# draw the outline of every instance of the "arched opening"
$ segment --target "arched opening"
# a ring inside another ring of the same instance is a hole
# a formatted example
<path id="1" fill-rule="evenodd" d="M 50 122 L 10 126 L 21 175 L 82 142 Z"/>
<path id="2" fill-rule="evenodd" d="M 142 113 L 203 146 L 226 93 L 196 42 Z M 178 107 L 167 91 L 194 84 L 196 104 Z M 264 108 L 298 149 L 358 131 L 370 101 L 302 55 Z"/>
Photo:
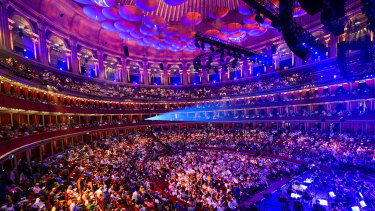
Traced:
<path id="1" fill-rule="evenodd" d="M 279 60 L 279 64 L 278 66 L 280 70 L 288 69 L 293 67 L 294 65 L 294 61 L 293 54 L 289 47 L 288 48 L 287 44 L 283 44 L 279 46 L 276 53 L 277 53 Z"/>
<path id="2" fill-rule="evenodd" d="M 47 40 L 48 46 L 48 59 L 50 66 L 58 68 L 59 70 L 70 71 L 72 70 L 71 65 L 71 55 L 70 51 L 65 43 L 65 41 L 61 38 L 55 35 L 51 35 L 48 41 Z"/>
<path id="3" fill-rule="evenodd" d="M 38 43 L 38 38 L 34 31 L 32 26 L 30 22 L 25 18 L 17 14 L 16 14 L 11 17 L 11 31 L 10 35 L 11 43 L 11 47 L 14 52 L 26 58 L 27 59 L 38 60 L 38 51 L 39 51 L 37 43 Z"/>
<path id="4" fill-rule="evenodd" d="M 150 84 L 159 85 L 161 84 L 161 72 L 162 72 L 159 65 L 158 64 L 154 64 L 152 65 L 151 65 L 149 73 L 150 75 L 149 74 L 150 80 Z"/>
<path id="5" fill-rule="evenodd" d="M 172 65 L 169 70 L 169 85 L 181 85 L 182 83 L 182 77 L 180 69 L 180 66 L 178 65 Z"/>
<path id="6" fill-rule="evenodd" d="M 201 84 L 202 82 L 201 74 L 196 70 L 194 69 L 194 65 L 190 65 L 189 69 L 190 71 L 190 84 L 196 85 L 197 84 Z"/>
<path id="7" fill-rule="evenodd" d="M 211 66 L 214 68 L 209 69 L 208 73 L 209 75 L 209 82 L 212 83 L 216 83 L 221 81 L 219 66 L 219 63 L 215 61 L 211 63 Z"/>
<path id="8" fill-rule="evenodd" d="M 98 64 L 97 60 L 94 56 L 93 52 L 90 50 L 84 48 L 79 51 L 78 58 L 80 70 L 80 74 L 89 77 L 98 77 Z"/>
<path id="9" fill-rule="evenodd" d="M 120 73 L 119 68 L 119 63 L 117 59 L 113 57 L 109 56 L 105 56 L 104 62 L 105 74 L 105 78 L 106 80 L 117 81 L 121 81 Z"/>
<path id="10" fill-rule="evenodd" d="M 128 74 L 128 78 L 130 83 L 139 84 L 140 82 L 140 65 L 136 62 L 131 62 L 129 65 Z"/>

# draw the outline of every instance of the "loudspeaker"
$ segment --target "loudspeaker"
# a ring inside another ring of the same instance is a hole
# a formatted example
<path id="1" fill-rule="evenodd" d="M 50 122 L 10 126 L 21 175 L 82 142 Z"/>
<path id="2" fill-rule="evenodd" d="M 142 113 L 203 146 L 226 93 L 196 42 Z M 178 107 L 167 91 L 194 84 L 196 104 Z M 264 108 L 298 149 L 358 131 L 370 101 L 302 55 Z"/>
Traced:
<path id="1" fill-rule="evenodd" d="M 340 45 L 337 46 L 339 46 L 337 51 L 337 55 L 338 65 L 341 75 L 345 78 L 350 82 L 352 82 L 354 81 L 354 77 L 352 75 L 350 71 L 347 67 L 346 50 L 340 48 Z"/>
<path id="2" fill-rule="evenodd" d="M 272 54 L 276 54 L 276 47 L 277 46 L 273 45 L 271 47 Z"/>
<path id="3" fill-rule="evenodd" d="M 316 14 L 327 7 L 323 0 L 313 0 L 315 1 L 309 0 L 298 0 L 298 1 L 303 9 L 310 15 L 312 16 Z"/>
<path id="4" fill-rule="evenodd" d="M 161 70 L 164 70 L 164 66 L 163 63 L 160 63 L 159 65 Z"/>
<path id="5" fill-rule="evenodd" d="M 129 57 L 129 53 L 128 46 L 124 46 L 123 49 L 124 53 L 126 57 Z"/>
<path id="6" fill-rule="evenodd" d="M 364 49 L 361 49 L 360 52 L 360 60 L 362 64 L 363 65 L 364 65 L 371 62 L 372 59 L 371 50 L 368 48 Z"/>
<path id="7" fill-rule="evenodd" d="M 304 30 L 301 26 L 297 25 L 294 23 L 292 13 L 293 15 L 293 10 L 295 1 L 293 0 L 280 0 L 280 16 L 279 14 L 280 21 L 280 25 L 283 36 L 286 43 L 292 52 L 297 56 L 305 61 L 309 59 L 312 53 L 310 49 L 306 47 L 300 39 L 300 36 L 304 35 L 305 31 Z"/>

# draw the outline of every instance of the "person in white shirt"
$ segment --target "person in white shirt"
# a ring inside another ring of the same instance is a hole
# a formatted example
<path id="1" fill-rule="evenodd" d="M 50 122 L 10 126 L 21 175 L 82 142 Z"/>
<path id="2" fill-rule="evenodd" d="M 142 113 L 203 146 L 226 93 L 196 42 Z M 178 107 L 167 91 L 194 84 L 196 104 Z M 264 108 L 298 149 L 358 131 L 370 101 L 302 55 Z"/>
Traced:
<path id="1" fill-rule="evenodd" d="M 133 199 L 136 203 L 138 199 L 138 192 L 136 191 L 134 191 L 132 195 L 132 201 Z"/>

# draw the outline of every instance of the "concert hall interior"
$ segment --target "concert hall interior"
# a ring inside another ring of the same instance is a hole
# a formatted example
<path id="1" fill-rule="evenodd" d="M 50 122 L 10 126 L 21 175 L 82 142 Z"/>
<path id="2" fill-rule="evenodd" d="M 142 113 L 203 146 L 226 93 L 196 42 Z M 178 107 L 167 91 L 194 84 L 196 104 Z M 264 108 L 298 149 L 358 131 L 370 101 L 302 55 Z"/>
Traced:
<path id="1" fill-rule="evenodd" d="M 0 211 L 59 210 L 116 211 L 375 211 L 375 51 L 374 46 L 375 0 L 16 0 L 0 0 Z"/>

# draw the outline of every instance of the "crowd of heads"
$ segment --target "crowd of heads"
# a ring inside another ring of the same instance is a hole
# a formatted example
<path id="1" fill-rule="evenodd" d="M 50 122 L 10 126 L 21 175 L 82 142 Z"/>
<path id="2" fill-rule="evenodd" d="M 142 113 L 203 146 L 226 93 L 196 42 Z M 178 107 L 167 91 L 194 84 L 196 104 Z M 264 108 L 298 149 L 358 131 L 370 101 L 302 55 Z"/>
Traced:
<path id="1" fill-rule="evenodd" d="M 155 134 L 161 142 L 174 148 L 179 147 L 205 146 L 222 147 L 228 147 L 232 149 L 250 150 L 257 152 L 261 151 L 266 153 L 280 155 L 312 163 L 321 166 L 326 166 L 332 168 L 340 168 L 346 166 L 361 165 L 375 167 L 375 136 L 341 134 L 328 131 L 324 132 L 315 131 L 311 132 L 296 131 L 292 132 L 285 130 L 275 130 L 255 129 L 251 130 L 241 129 L 228 129 L 226 130 L 214 128 L 208 129 L 190 129 L 192 128 L 179 131 L 160 131 Z"/>
<path id="2" fill-rule="evenodd" d="M 216 209 L 220 210 L 240 208 L 243 197 L 252 196 L 268 188 L 271 183 L 282 178 L 290 178 L 307 168 L 292 162 L 286 162 L 268 157 L 272 154 L 305 162 L 304 166 L 316 166 L 311 176 L 320 187 L 334 191 L 338 197 L 346 197 L 346 194 L 354 194 L 350 200 L 357 201 L 359 190 L 366 200 L 374 198 L 373 183 L 362 182 L 360 174 L 366 174 L 366 169 L 375 167 L 374 137 L 328 133 L 310 133 L 275 130 L 224 129 L 207 127 L 203 129 L 183 129 L 157 130 L 152 133 L 141 132 L 95 140 L 92 144 L 81 147 L 72 148 L 53 158 L 41 162 L 31 161 L 30 165 L 23 160 L 18 160 L 17 169 L 1 173 L 0 198 L 4 204 L 3 209 L 16 210 L 44 209 L 53 210 L 67 209 L 73 211 L 80 209 L 95 210 L 137 209 L 142 210 L 169 210 L 183 205 L 172 202 L 170 197 L 185 201 L 188 208 Z M 221 148 L 221 151 L 203 150 L 190 150 L 193 146 Z M 349 173 L 351 169 L 360 169 L 356 174 L 356 182 L 353 182 Z M 148 179 L 143 174 L 141 167 L 142 162 L 147 155 L 152 157 L 145 163 L 144 172 Z M 318 167 L 330 167 L 330 173 L 322 173 Z M 235 151 L 231 152 L 227 149 L 234 150 L 249 150 L 247 154 Z M 170 152 L 167 154 L 159 156 L 159 152 Z M 161 190 L 155 188 L 155 183 Z"/>
<path id="3" fill-rule="evenodd" d="M 17 175 L 14 169 L 8 173 L 2 172 L 1 182 L 1 202 L 6 204 L 0 210 L 68 210 L 72 211 L 81 210 L 153 210 L 172 210 L 173 204 L 164 196 L 153 188 L 147 180 L 143 177 L 139 167 L 141 161 L 148 151 L 159 149 L 157 145 L 152 144 L 149 137 L 139 134 L 116 138 L 112 137 L 96 141 L 90 145 L 74 148 L 49 160 L 41 162 L 33 162 L 29 165 L 22 160 L 18 162 Z"/>
<path id="4" fill-rule="evenodd" d="M 211 209 L 221 210 L 234 209 L 238 208 L 243 194 L 253 195 L 268 188 L 270 181 L 283 177 L 289 177 L 299 171 L 299 166 L 294 164 L 284 162 L 274 159 L 259 157 L 254 157 L 244 154 L 236 152 L 206 151 L 191 151 L 161 156 L 152 162 L 148 162 L 145 168 L 149 173 L 149 177 L 164 181 L 168 183 L 167 192 L 173 196 L 188 202 L 189 206 L 193 207 L 202 208 L 206 210 Z"/>

